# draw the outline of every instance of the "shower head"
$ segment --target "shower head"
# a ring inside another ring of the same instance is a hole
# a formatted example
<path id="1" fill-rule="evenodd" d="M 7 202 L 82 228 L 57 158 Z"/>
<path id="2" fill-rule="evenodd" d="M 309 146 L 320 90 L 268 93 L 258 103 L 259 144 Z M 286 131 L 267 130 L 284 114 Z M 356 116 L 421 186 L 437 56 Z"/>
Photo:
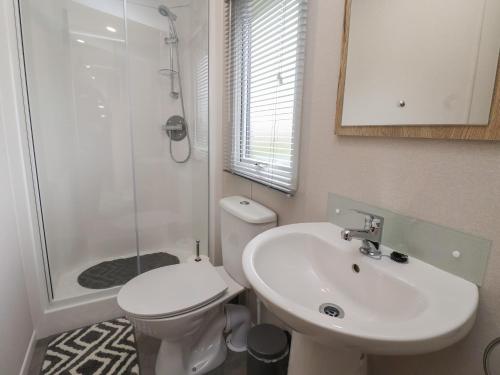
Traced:
<path id="1" fill-rule="evenodd" d="M 163 16 L 170 18 L 173 22 L 174 21 L 178 18 L 177 17 L 168 7 L 164 5 L 160 5 L 158 8 L 159 13 Z"/>

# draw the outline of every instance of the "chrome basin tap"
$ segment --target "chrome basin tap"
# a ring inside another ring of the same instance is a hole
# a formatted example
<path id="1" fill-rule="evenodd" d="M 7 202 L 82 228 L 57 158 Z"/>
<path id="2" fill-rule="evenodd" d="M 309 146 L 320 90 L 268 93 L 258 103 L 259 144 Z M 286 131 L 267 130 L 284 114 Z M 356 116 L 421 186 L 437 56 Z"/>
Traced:
<path id="1" fill-rule="evenodd" d="M 382 237 L 384 218 L 380 216 L 370 213 L 358 210 L 351 210 L 360 214 L 365 215 L 365 226 L 361 229 L 344 229 L 341 233 L 343 240 L 350 241 L 354 238 L 362 240 L 362 244 L 359 249 L 362 254 L 372 257 L 379 257 L 382 255 L 380 247 Z"/>

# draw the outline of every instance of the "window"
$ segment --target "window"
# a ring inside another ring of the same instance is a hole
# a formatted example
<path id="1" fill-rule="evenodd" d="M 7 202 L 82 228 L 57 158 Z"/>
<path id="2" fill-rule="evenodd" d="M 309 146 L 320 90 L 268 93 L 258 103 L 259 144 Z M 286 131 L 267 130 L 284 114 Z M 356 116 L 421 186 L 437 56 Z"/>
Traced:
<path id="1" fill-rule="evenodd" d="M 227 45 L 227 102 L 229 129 L 225 155 L 225 169 L 231 172 L 293 195 L 297 188 L 298 153 L 302 98 L 303 69 L 304 63 L 307 4 L 307 0 L 228 0 L 227 5 L 226 41 Z"/>

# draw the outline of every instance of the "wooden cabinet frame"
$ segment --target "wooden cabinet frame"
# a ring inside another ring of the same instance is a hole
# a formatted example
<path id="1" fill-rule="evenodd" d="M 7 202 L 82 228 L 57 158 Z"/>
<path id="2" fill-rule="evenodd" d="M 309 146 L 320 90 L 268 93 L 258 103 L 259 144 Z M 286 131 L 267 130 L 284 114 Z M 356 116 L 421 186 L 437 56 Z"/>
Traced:
<path id="1" fill-rule="evenodd" d="M 344 136 L 398 137 L 467 140 L 500 140 L 500 58 L 498 63 L 494 93 L 491 106 L 489 124 L 485 125 L 434 125 L 430 126 L 412 125 L 368 126 L 342 126 L 342 116 L 348 54 L 349 33 L 351 6 L 352 0 L 345 0 L 344 25 L 342 43 L 341 60 L 336 109 L 335 128 L 335 135 Z"/>

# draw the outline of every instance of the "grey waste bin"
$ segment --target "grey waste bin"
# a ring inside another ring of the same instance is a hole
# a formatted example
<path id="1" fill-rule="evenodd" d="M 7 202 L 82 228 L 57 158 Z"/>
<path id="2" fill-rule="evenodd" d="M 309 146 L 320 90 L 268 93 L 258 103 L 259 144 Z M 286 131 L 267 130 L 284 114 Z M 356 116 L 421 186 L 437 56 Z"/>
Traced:
<path id="1" fill-rule="evenodd" d="M 289 344 L 287 334 L 279 328 L 270 324 L 260 324 L 250 329 L 247 339 L 247 375 L 286 375 L 287 373 L 289 354 Z"/>

